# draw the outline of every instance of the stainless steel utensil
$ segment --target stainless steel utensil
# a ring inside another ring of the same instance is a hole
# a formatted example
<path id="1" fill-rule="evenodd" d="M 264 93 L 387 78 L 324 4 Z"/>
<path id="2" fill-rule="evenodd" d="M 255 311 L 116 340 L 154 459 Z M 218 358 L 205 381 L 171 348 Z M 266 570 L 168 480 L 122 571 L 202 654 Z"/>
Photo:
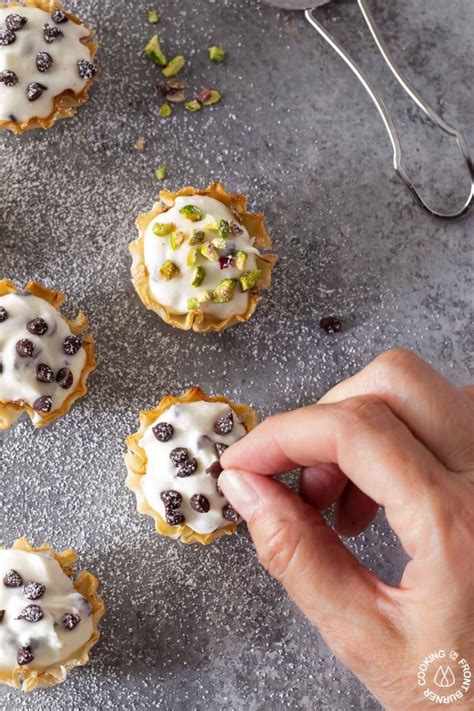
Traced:
<path id="1" fill-rule="evenodd" d="M 470 190 L 469 195 L 463 207 L 452 213 L 439 212 L 428 205 L 421 196 L 408 176 L 402 164 L 402 156 L 399 138 L 392 119 L 382 99 L 370 82 L 366 74 L 361 68 L 314 16 L 314 10 L 318 7 L 326 4 L 332 0 L 263 0 L 268 4 L 285 10 L 304 10 L 306 19 L 341 57 L 359 80 L 371 98 L 379 112 L 390 138 L 393 150 L 393 165 L 396 172 L 418 204 L 431 215 L 448 220 L 458 218 L 466 214 L 472 206 L 474 201 L 474 165 L 466 142 L 461 132 L 445 122 L 423 98 L 401 71 L 389 51 L 367 5 L 366 0 L 357 0 L 359 7 L 383 58 L 397 80 L 416 105 L 441 129 L 450 136 L 455 138 L 458 146 L 466 162 L 470 177 Z"/>

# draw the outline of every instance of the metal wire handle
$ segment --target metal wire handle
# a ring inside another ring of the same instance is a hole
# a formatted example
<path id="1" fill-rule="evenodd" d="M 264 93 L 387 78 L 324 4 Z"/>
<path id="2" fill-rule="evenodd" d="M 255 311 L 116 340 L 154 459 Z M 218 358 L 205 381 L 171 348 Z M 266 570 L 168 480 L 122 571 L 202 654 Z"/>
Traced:
<path id="1" fill-rule="evenodd" d="M 377 45 L 385 61 L 395 77 L 405 91 L 421 110 L 439 127 L 446 133 L 455 138 L 458 146 L 467 164 L 471 183 L 469 196 L 462 208 L 453 213 L 438 212 L 429 206 L 420 195 L 405 171 L 402 164 L 402 154 L 399 138 L 392 119 L 383 101 L 370 82 L 366 74 L 326 29 L 316 19 L 313 14 L 313 10 L 305 10 L 305 16 L 308 21 L 341 57 L 359 80 L 371 98 L 379 112 L 386 128 L 393 148 L 393 165 L 396 172 L 418 204 L 432 216 L 448 220 L 459 218 L 467 214 L 474 202 L 474 165 L 466 142 L 461 132 L 447 124 L 421 96 L 397 66 L 386 45 L 365 0 L 358 0 L 359 7 Z"/>

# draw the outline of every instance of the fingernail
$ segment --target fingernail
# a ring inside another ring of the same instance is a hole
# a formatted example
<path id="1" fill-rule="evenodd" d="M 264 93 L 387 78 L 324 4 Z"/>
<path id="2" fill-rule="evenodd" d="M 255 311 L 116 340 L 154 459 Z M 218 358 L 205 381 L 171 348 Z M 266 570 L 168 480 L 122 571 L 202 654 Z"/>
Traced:
<path id="1" fill-rule="evenodd" d="M 252 483 L 252 476 L 240 471 L 226 470 L 221 473 L 218 481 L 219 485 L 226 497 L 232 505 L 244 519 L 250 518 L 257 508 L 258 504 L 258 494 Z"/>

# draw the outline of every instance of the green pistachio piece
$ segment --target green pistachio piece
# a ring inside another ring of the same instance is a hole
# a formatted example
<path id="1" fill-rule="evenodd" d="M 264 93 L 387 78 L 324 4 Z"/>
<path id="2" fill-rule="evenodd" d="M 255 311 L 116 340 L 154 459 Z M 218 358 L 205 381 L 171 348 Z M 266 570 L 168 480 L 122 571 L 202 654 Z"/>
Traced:
<path id="1" fill-rule="evenodd" d="M 217 250 L 214 245 L 210 242 L 206 242 L 200 246 L 200 250 L 201 254 L 209 260 L 212 261 L 216 261 L 220 258 Z"/>
<path id="2" fill-rule="evenodd" d="M 209 215 L 208 215 L 205 220 L 204 225 L 204 229 L 208 231 L 215 232 L 219 231 L 218 230 L 218 225 L 216 221 Z"/>
<path id="3" fill-rule="evenodd" d="M 162 71 L 165 77 L 170 77 L 174 76 L 181 71 L 181 70 L 185 65 L 186 60 L 183 55 L 178 55 L 171 60 Z"/>
<path id="4" fill-rule="evenodd" d="M 168 118 L 172 113 L 172 111 L 171 106 L 167 103 L 165 103 L 161 105 L 159 110 L 161 117 L 166 118 Z"/>
<path id="5" fill-rule="evenodd" d="M 201 105 L 200 102 L 195 99 L 184 104 L 185 109 L 186 109 L 193 112 L 199 111 L 201 109 Z"/>
<path id="6" fill-rule="evenodd" d="M 203 213 L 199 208 L 194 205 L 189 204 L 182 207 L 179 211 L 183 216 L 192 221 L 195 222 L 203 219 Z"/>
<path id="7" fill-rule="evenodd" d="M 165 166 L 161 166 L 155 170 L 155 176 L 157 180 L 162 180 L 166 177 L 167 173 L 167 169 Z"/>
<path id="8" fill-rule="evenodd" d="M 205 269 L 201 266 L 197 266 L 194 271 L 193 273 L 192 280 L 191 282 L 192 286 L 197 287 L 201 285 L 204 279 L 206 274 Z"/>
<path id="9" fill-rule="evenodd" d="M 147 14 L 147 19 L 148 23 L 153 24 L 158 24 L 160 19 L 159 13 L 158 12 L 154 10 L 150 10 Z M 223 61 L 221 60 L 213 60 L 216 61 Z"/>
<path id="10" fill-rule="evenodd" d="M 242 271 L 246 268 L 245 267 L 248 257 L 248 255 L 245 251 L 241 250 L 238 250 L 233 255 L 234 259 L 234 263 L 237 268 Z"/>
<path id="11" fill-rule="evenodd" d="M 208 106 L 216 103 L 220 101 L 222 97 L 219 91 L 213 89 L 211 90 L 210 91 L 210 96 L 201 102 L 206 106 Z"/>
<path id="12" fill-rule="evenodd" d="M 237 283 L 237 279 L 225 279 L 220 282 L 212 292 L 212 299 L 214 303 L 225 303 L 229 302 L 233 299 L 235 287 Z"/>
<path id="13" fill-rule="evenodd" d="M 187 300 L 187 307 L 188 311 L 194 311 L 199 310 L 199 299 L 194 297 Z"/>
<path id="14" fill-rule="evenodd" d="M 170 241 L 170 245 L 173 251 L 177 251 L 184 242 L 186 237 L 185 233 L 181 231 L 177 231 L 177 232 L 171 234 Z"/>
<path id="15" fill-rule="evenodd" d="M 160 273 L 161 277 L 167 281 L 170 281 L 180 273 L 180 270 L 178 266 L 169 260 L 164 263 L 160 269 Z"/>
<path id="16" fill-rule="evenodd" d="M 242 291 L 247 291 L 255 287 L 258 281 L 262 275 L 262 271 L 258 269 L 253 271 L 243 273 L 239 279 Z"/>
<path id="17" fill-rule="evenodd" d="M 196 266 L 197 264 L 200 252 L 198 247 L 192 247 L 188 250 L 187 257 L 187 265 L 190 266 Z"/>
<path id="18" fill-rule="evenodd" d="M 155 34 L 150 40 L 145 47 L 145 53 L 148 58 L 152 61 L 164 67 L 167 65 L 167 60 L 161 48 L 159 39 L 158 34 Z"/>
<path id="19" fill-rule="evenodd" d="M 212 46 L 210 47 L 209 48 L 209 57 L 211 61 L 216 62 L 221 62 L 224 60 L 225 54 L 224 50 L 221 47 L 217 46 Z"/>
<path id="20" fill-rule="evenodd" d="M 205 290 L 202 290 L 198 292 L 197 298 L 200 304 L 208 303 L 211 299 L 211 295 L 209 291 Z"/>
<path id="21" fill-rule="evenodd" d="M 227 239 L 231 234 L 231 227 L 229 222 L 228 221 L 224 219 L 220 219 L 218 223 L 218 230 L 219 236 L 223 238 L 223 239 Z"/>
<path id="22" fill-rule="evenodd" d="M 226 246 L 226 241 L 224 238 L 220 237 L 215 237 L 217 238 L 212 239 L 212 244 L 218 249 L 224 249 Z"/>
<path id="23" fill-rule="evenodd" d="M 153 226 L 153 233 L 158 236 L 165 236 L 171 234 L 175 229 L 175 225 L 172 223 L 162 223 L 156 222 Z"/>
<path id="24" fill-rule="evenodd" d="M 191 230 L 190 236 L 187 242 L 191 245 L 195 245 L 200 244 L 202 243 L 205 236 L 205 235 L 204 231 L 200 230 Z"/>

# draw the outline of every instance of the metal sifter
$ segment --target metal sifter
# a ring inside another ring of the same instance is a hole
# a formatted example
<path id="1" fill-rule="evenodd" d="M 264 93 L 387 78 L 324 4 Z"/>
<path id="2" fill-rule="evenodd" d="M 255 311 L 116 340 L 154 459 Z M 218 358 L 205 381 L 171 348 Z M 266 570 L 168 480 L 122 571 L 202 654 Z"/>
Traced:
<path id="1" fill-rule="evenodd" d="M 332 0 L 282 0 L 263 0 L 268 4 L 285 10 L 304 10 L 306 19 L 341 57 L 359 80 L 373 101 L 383 121 L 391 142 L 393 150 L 393 165 L 396 172 L 418 204 L 430 214 L 436 217 L 446 219 L 453 219 L 466 215 L 474 203 L 474 165 L 466 142 L 461 132 L 446 123 L 422 97 L 402 72 L 395 62 L 386 45 L 365 0 L 357 0 L 361 12 L 386 63 L 397 80 L 416 105 L 440 128 L 447 134 L 456 139 L 457 144 L 466 162 L 470 177 L 470 190 L 467 200 L 460 209 L 452 213 L 444 213 L 435 210 L 425 202 L 411 181 L 402 164 L 402 156 L 399 138 L 392 119 L 382 99 L 370 82 L 366 74 L 335 39 L 321 24 L 314 16 L 314 10 L 318 7 L 326 4 Z"/>

